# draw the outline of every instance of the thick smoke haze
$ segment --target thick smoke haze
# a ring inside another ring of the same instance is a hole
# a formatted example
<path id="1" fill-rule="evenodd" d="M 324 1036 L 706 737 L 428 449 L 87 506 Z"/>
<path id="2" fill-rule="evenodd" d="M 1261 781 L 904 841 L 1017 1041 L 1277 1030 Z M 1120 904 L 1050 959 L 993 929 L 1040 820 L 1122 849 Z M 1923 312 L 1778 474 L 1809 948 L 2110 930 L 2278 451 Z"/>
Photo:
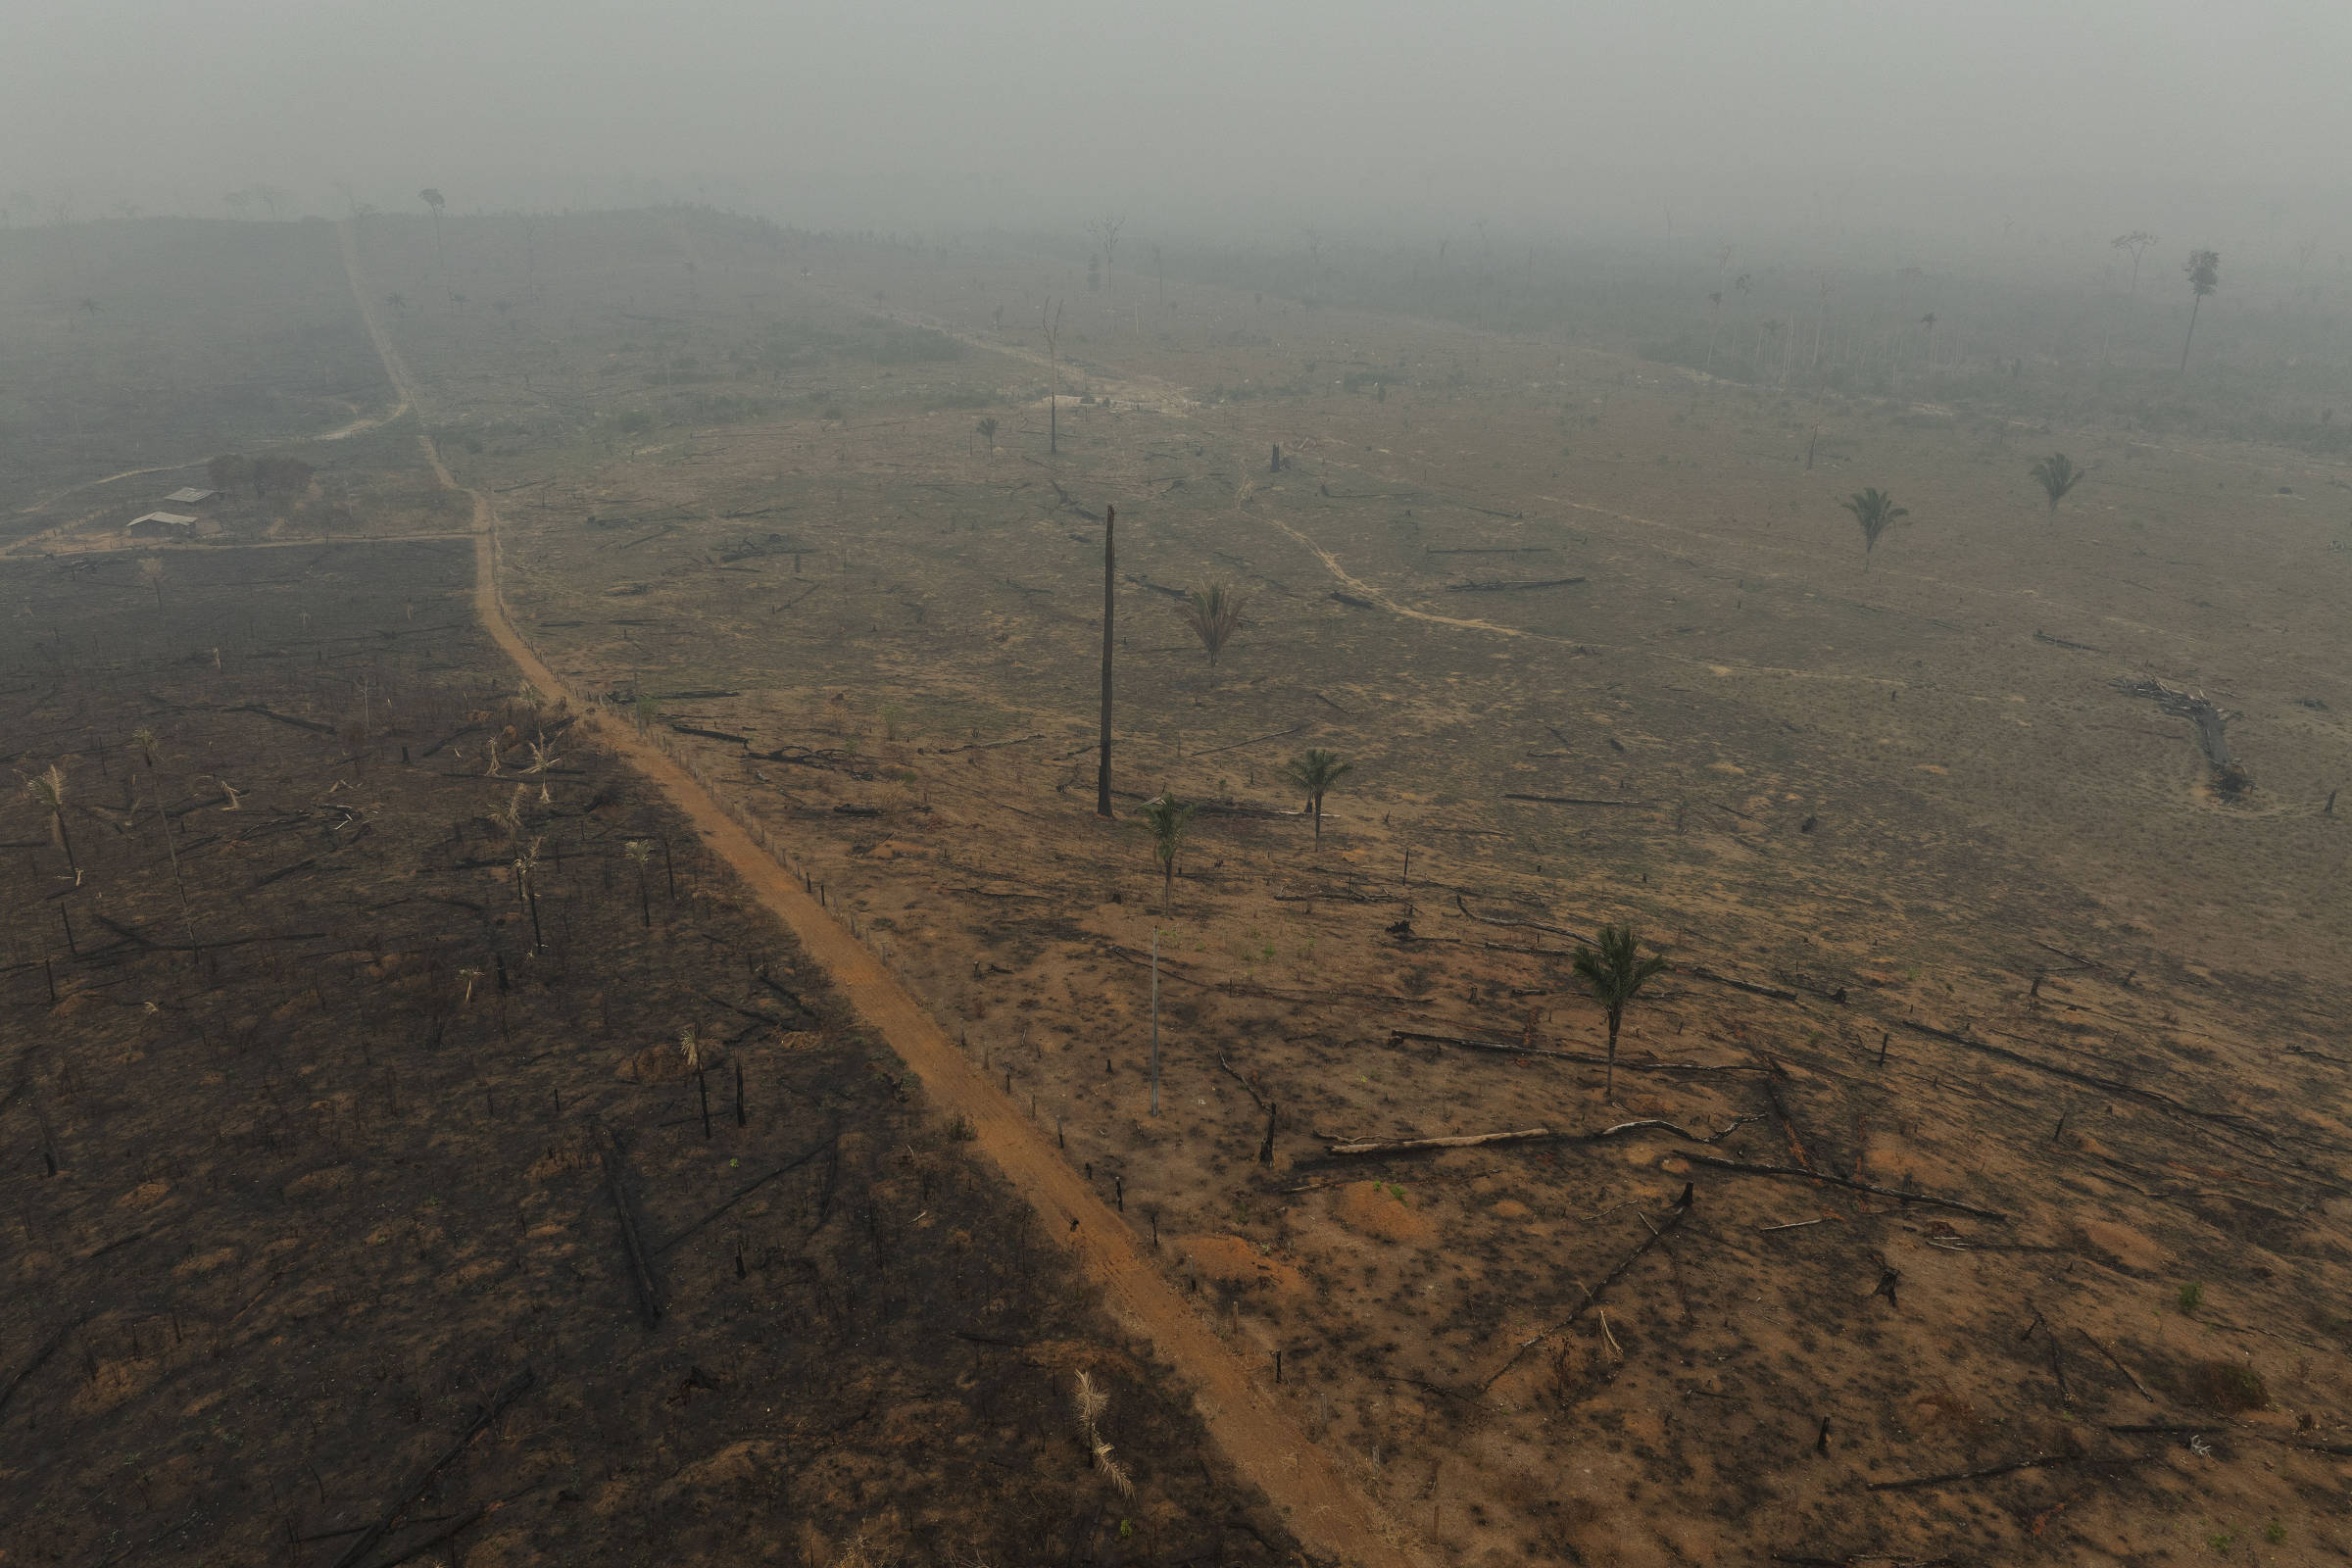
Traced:
<path id="1" fill-rule="evenodd" d="M 2352 130 L 2352 11 L 2322 3 L 2192 4 L 2185 0 L 1997 0 L 1936 6 L 1819 0 L 1757 3 L 1187 4 L 1080 3 L 783 5 L 715 0 L 659 6 L 579 0 L 19 4 L 0 79 L 0 189 L 15 221 L 138 210 L 223 216 L 222 193 L 261 183 L 287 191 L 290 210 L 338 213 L 352 200 L 407 211 L 423 183 L 445 188 L 455 211 L 708 199 L 811 224 L 1042 226 L 1109 205 L 1194 231 L 1292 230 L 1303 221 L 1372 233 L 1485 217 L 1532 233 L 1629 227 L 1652 234 L 1776 230 L 1789 237 L 1890 230 L 1980 235 L 2022 224 L 2098 232 L 2141 223 L 2239 247 L 2334 237 Z"/>

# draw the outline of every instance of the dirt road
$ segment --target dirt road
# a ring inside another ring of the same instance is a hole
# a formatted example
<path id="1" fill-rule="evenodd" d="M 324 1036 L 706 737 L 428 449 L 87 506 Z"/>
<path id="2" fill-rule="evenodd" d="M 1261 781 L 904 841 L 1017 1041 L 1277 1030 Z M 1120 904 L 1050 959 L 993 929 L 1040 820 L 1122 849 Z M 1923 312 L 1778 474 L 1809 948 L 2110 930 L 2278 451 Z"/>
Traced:
<path id="1" fill-rule="evenodd" d="M 496 513 L 487 495 L 467 490 L 475 512 L 474 610 L 484 628 L 543 694 L 569 696 L 605 744 L 636 767 L 692 819 L 708 844 L 786 925 L 857 1011 L 919 1079 L 941 1113 L 968 1117 L 977 1145 L 1054 1236 L 1063 1237 L 1121 1326 L 1144 1337 L 1189 1383 L 1210 1433 L 1241 1473 L 1265 1491 L 1308 1548 L 1353 1568 L 1419 1563 L 1405 1534 L 1315 1448 L 1198 1312 L 1143 1254 L 1136 1237 L 1050 1144 L 1035 1123 L 993 1088 L 916 999 L 668 754 L 570 692 L 512 626 L 498 593 Z M 401 398 L 421 416 L 422 408 L 405 366 L 373 314 L 349 224 L 337 225 L 359 313 Z M 463 492 L 422 430 L 423 453 L 442 486 Z"/>

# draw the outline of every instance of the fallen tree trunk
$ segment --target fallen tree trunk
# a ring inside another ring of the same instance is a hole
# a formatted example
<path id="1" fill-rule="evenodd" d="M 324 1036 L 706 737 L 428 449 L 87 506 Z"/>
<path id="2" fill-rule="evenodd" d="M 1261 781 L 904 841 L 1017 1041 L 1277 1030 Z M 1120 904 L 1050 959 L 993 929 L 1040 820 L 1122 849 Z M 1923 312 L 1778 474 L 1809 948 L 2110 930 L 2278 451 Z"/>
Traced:
<path id="1" fill-rule="evenodd" d="M 1385 1154 L 1432 1150 L 1468 1148 L 1509 1142 L 1550 1138 L 1554 1135 L 1545 1127 L 1525 1130 L 1395 1141 L 1336 1143 L 1327 1152 L 1334 1155 Z"/>
<path id="2" fill-rule="evenodd" d="M 1617 1282 L 1641 1257 L 1674 1232 L 1688 1216 L 1693 1204 L 1693 1188 L 1689 1182 L 1663 1224 L 1652 1225 L 1643 1217 L 1650 1235 L 1617 1263 L 1595 1288 L 1587 1289 L 1584 1299 L 1561 1320 L 1522 1343 L 1507 1360 L 1480 1383 L 1481 1393 L 1489 1390 L 1532 1348 L 1570 1326 L 1589 1308 L 1596 1305 L 1602 1294 Z"/>
<path id="3" fill-rule="evenodd" d="M 2026 1470 L 2083 1465 L 2127 1466 L 2149 1462 L 2150 1455 L 2129 1455 L 2104 1458 L 2081 1453 L 2046 1453 L 1970 1470 L 1870 1483 L 1867 1489 L 1872 1492 L 1901 1491 L 1994 1477 Z"/>
<path id="4" fill-rule="evenodd" d="M 625 1161 L 618 1140 L 608 1131 L 608 1147 L 604 1162 L 608 1192 L 617 1215 L 625 1260 L 644 1325 L 649 1332 L 658 1327 L 663 1314 L 659 1286 L 629 1205 L 623 1180 Z"/>
<path id="5" fill-rule="evenodd" d="M 2241 1114 L 2197 1109 L 2162 1093 L 2052 1063 L 1948 1030 L 1900 1018 L 1891 1020 L 1894 1025 L 1914 1033 L 1960 1046 L 2066 1080 L 2110 1093 L 2122 1095 L 2196 1119 L 2221 1123 L 2265 1136 L 2259 1125 Z"/>
<path id="6" fill-rule="evenodd" d="M 1572 1052 L 1530 1047 L 1514 1043 L 1488 1041 L 1402 1029 L 1391 1029 L 1390 1044 L 1413 1041 L 1507 1054 L 1524 1055 L 1605 1066 L 1609 1059 L 1601 1054 Z M 1770 1070 L 1757 1063 L 1710 1064 L 1630 1060 L 1620 1055 L 1615 1064 L 1618 1070 L 1701 1073 L 1722 1072 L 1764 1072 Z"/>
<path id="7" fill-rule="evenodd" d="M 1780 1001 L 1792 1002 L 1797 1000 L 1796 992 L 1734 978 L 1695 964 L 1678 965 L 1680 972 L 1746 993 Z"/>
<path id="8" fill-rule="evenodd" d="M 526 1365 L 503 1386 L 448 1448 L 415 1477 L 397 1495 L 375 1523 L 365 1531 L 335 1562 L 334 1568 L 357 1568 L 394 1527 L 400 1516 L 425 1494 L 439 1474 L 459 1457 L 514 1401 L 532 1387 L 536 1375 Z"/>
<path id="9" fill-rule="evenodd" d="M 1961 1212 L 1988 1220 L 2005 1221 L 2011 1217 L 2005 1213 L 1981 1207 L 1957 1200 L 1882 1187 L 1801 1167 L 1760 1164 L 1692 1152 L 1678 1156 L 1690 1162 L 1738 1172 L 1821 1182 L 1850 1190 Z"/>
<path id="10" fill-rule="evenodd" d="M 1589 579 L 1583 575 L 1553 579 L 1491 582 L 1464 582 L 1446 584 L 1446 590 L 1453 592 L 1494 592 L 1534 590 L 1586 583 Z"/>

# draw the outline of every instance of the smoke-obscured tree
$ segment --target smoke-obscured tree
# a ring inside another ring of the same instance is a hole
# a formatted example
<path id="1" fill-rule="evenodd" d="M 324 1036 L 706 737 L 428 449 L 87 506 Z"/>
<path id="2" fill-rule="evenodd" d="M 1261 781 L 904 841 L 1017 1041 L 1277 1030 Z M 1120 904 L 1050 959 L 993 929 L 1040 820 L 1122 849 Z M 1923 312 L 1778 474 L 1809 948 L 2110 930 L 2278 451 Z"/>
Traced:
<path id="1" fill-rule="evenodd" d="M 251 479 L 258 499 L 271 495 L 299 496 L 308 490 L 315 476 L 314 466 L 299 459 L 271 456 L 254 460 L 251 466 Z"/>
<path id="2" fill-rule="evenodd" d="M 236 490 L 251 482 L 253 462 L 243 455 L 223 454 L 209 461 L 206 466 L 208 478 L 213 488 L 224 493 Z"/>
<path id="3" fill-rule="evenodd" d="M 1115 289 L 1110 288 L 1110 266 L 1119 253 L 1119 230 L 1127 227 L 1127 214 L 1107 212 L 1087 224 L 1087 230 L 1103 252 L 1103 304 L 1115 303 Z"/>
<path id="4" fill-rule="evenodd" d="M 1632 924 L 1600 926 L 1594 947 L 1579 946 L 1572 957 L 1572 967 L 1605 1010 L 1608 1034 L 1604 1095 L 1613 1093 L 1613 1070 L 1623 1011 L 1650 978 L 1670 967 L 1664 956 L 1638 956 L 1638 937 Z"/>
<path id="5" fill-rule="evenodd" d="M 2033 478 L 2042 486 L 2048 499 L 2050 513 L 2054 514 L 2059 503 L 2084 476 L 2084 470 L 2080 468 L 2064 454 L 2054 454 L 2034 464 L 2030 471 Z"/>
<path id="6" fill-rule="evenodd" d="M 1153 835 L 1153 852 L 1163 868 L 1163 909 L 1172 900 L 1172 883 L 1176 861 L 1187 836 L 1191 819 L 1198 808 L 1196 804 L 1183 801 L 1164 789 L 1161 795 L 1144 804 L 1136 813 L 1144 819 Z"/>
<path id="7" fill-rule="evenodd" d="M 1841 504 L 1855 518 L 1865 539 L 1866 561 L 1883 535 L 1898 520 L 1908 515 L 1907 509 L 1893 505 L 1890 494 L 1871 486 L 1857 493 Z"/>
<path id="8" fill-rule="evenodd" d="M 152 588 L 159 612 L 163 607 L 163 584 L 165 576 L 165 564 L 161 557 L 147 557 L 139 563 L 138 570 L 141 580 Z"/>
<path id="9" fill-rule="evenodd" d="M 441 220 L 445 204 L 445 197 L 437 188 L 427 187 L 419 192 L 419 199 L 428 207 L 433 220 L 437 270 L 446 271 L 445 253 L 443 248 Z"/>
<path id="10" fill-rule="evenodd" d="M 999 427 L 998 421 L 993 417 L 984 417 L 975 424 L 975 431 L 982 436 L 986 442 L 989 450 L 993 453 L 996 435 Z"/>
<path id="11" fill-rule="evenodd" d="M 1204 589 L 1192 590 L 1179 613 L 1200 642 L 1213 669 L 1222 651 L 1240 626 L 1247 596 L 1221 582 Z"/>
<path id="12" fill-rule="evenodd" d="M 1286 764 L 1287 775 L 1306 792 L 1309 809 L 1313 818 L 1315 843 L 1319 844 L 1325 795 L 1341 778 L 1352 771 L 1353 764 L 1341 759 L 1335 752 L 1311 747 Z"/>
<path id="13" fill-rule="evenodd" d="M 2192 290 L 2192 315 L 2185 333 L 2180 368 L 2184 374 L 2202 299 L 2218 291 L 2219 252 L 2208 250 L 2192 250 L 2183 268 Z"/>
<path id="14" fill-rule="evenodd" d="M 2128 340 L 2136 291 L 2136 280 L 2144 251 L 2158 241 L 2158 236 L 2142 228 L 2117 237 L 2111 243 L 2112 248 L 2129 251 L 2132 257 L 2132 270 L 2127 296 L 2127 307 L 2125 315 L 2125 333 Z M 2102 360 L 2106 356 L 2102 347 Z"/>
<path id="15" fill-rule="evenodd" d="M 1049 299 L 1041 309 L 1041 327 L 1048 346 L 1050 374 L 1049 454 L 1057 453 L 1057 416 L 1058 371 L 1057 343 L 1063 310 Z"/>

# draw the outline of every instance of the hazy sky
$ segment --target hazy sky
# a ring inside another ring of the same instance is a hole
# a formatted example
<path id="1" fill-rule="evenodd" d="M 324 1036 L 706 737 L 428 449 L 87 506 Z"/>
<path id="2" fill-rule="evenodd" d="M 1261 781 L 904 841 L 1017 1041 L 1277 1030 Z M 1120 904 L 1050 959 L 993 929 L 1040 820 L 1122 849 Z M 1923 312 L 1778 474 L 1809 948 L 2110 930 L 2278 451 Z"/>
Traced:
<path id="1" fill-rule="evenodd" d="M 290 189 L 314 211 L 337 210 L 336 180 L 385 206 L 413 207 L 420 184 L 445 189 L 453 207 L 607 202 L 653 189 L 783 205 L 806 222 L 1054 221 L 1108 204 L 1181 222 L 1456 219 L 1481 213 L 1532 224 L 1680 205 L 1695 224 L 1740 203 L 1997 212 L 2082 190 L 2119 208 L 2234 206 L 2316 226 L 2352 178 L 2352 3 L 2291 0 L 1035 0 L 761 4 L 746 0 L 0 0 L 0 192 L 75 193 L 83 217 L 129 198 L 147 209 L 221 214 L 220 192 L 259 180 Z"/>

